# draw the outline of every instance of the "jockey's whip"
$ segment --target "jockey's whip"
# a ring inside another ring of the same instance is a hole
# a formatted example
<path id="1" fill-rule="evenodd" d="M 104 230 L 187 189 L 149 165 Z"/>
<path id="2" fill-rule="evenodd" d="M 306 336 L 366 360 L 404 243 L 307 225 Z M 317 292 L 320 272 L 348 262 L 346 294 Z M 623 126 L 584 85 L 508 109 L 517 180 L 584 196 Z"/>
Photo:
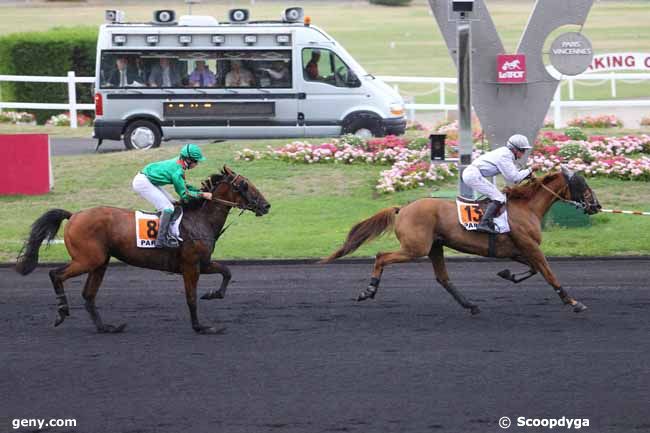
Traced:
<path id="1" fill-rule="evenodd" d="M 626 214 L 635 215 L 650 216 L 650 212 L 636 211 L 619 210 L 615 209 L 600 209 L 599 212 L 609 213 L 618 214 Z"/>

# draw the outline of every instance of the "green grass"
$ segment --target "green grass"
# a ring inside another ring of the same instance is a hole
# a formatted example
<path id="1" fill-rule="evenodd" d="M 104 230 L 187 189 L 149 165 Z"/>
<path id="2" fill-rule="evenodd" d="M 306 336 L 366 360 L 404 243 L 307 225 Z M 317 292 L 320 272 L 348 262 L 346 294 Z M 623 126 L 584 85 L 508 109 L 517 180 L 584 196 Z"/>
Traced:
<path id="1" fill-rule="evenodd" d="M 267 144 L 277 145 L 285 141 L 276 140 L 264 142 L 227 142 L 204 146 L 209 161 L 188 173 L 188 182 L 198 184 L 210 173 L 216 171 L 225 163 L 249 178 L 264 194 L 272 205 L 271 214 L 258 218 L 249 213 L 239 216 L 234 211 L 228 221 L 235 221 L 216 247 L 215 258 L 300 258 L 325 256 L 338 247 L 353 224 L 387 206 L 400 205 L 430 194 L 430 189 L 413 190 L 390 195 L 378 195 L 374 189 L 379 172 L 387 167 L 365 166 L 288 164 L 283 162 L 267 160 L 251 162 L 233 161 L 234 152 L 244 147 L 264 149 Z M 99 205 L 111 205 L 130 208 L 150 208 L 148 204 L 131 191 L 130 183 L 134 174 L 146 163 L 174 156 L 180 148 L 169 146 L 150 151 L 80 156 L 53 157 L 55 184 L 52 193 L 41 196 L 0 196 L 0 262 L 13 261 L 32 222 L 49 208 L 57 207 L 75 211 Z M 587 228 L 569 229 L 553 228 L 544 235 L 543 250 L 550 255 L 593 255 L 650 254 L 650 217 L 602 214 L 592 218 L 593 225 Z M 598 179 L 590 181 L 604 207 L 650 211 L 647 183 Z M 398 242 L 390 235 L 360 249 L 354 256 L 373 256 L 377 251 L 394 249 Z M 41 259 L 45 261 L 61 261 L 67 258 L 64 245 L 55 244 L 43 251 Z M 453 190 L 456 183 L 452 182 L 440 187 Z"/>
<path id="2" fill-rule="evenodd" d="M 387 7 L 371 5 L 364 1 L 344 2 L 321 2 L 309 1 L 301 3 L 314 24 L 324 29 L 333 36 L 371 73 L 379 75 L 426 76 L 455 77 L 455 69 L 436 23 L 431 15 L 427 2 L 421 0 L 408 7 Z M 650 28 L 647 24 L 648 1 L 618 1 L 614 2 L 594 2 L 583 31 L 590 39 L 596 53 L 633 51 L 650 52 Z M 106 6 L 96 4 L 58 3 L 54 5 L 47 3 L 34 3 L 26 5 L 0 5 L 0 34 L 27 31 L 38 31 L 57 26 L 98 25 L 102 23 Z M 490 1 L 488 6 L 507 52 L 514 51 L 534 5 L 533 1 L 514 1 Z M 277 19 L 284 7 L 283 3 L 258 1 L 253 7 L 248 0 L 232 1 L 206 2 L 193 6 L 194 14 L 206 14 L 225 19 L 228 9 L 238 6 L 250 8 L 253 19 Z M 128 21 L 150 21 L 154 9 L 172 8 L 181 14 L 186 13 L 186 7 L 178 2 L 164 2 L 156 3 L 135 1 L 117 6 L 125 11 Z M 579 99 L 608 98 L 609 82 L 598 87 L 576 86 L 576 94 Z M 641 97 L 650 94 L 650 83 L 638 85 L 620 85 L 619 97 Z M 431 87 L 402 86 L 406 92 L 419 94 L 430 91 Z M 437 102 L 437 95 L 417 97 L 417 102 Z M 455 103 L 455 96 L 448 91 L 449 103 Z M 553 32 L 546 45 L 557 35 Z M 572 30 L 576 28 L 562 28 L 561 31 Z"/>

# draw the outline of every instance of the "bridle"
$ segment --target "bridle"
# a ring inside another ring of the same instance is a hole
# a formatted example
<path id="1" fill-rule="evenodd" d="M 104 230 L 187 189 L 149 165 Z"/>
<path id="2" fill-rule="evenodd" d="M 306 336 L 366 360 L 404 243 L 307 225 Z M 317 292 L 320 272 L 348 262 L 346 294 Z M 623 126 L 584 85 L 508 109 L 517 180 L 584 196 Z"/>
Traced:
<path id="1" fill-rule="evenodd" d="M 576 207 L 576 209 L 580 209 L 584 210 L 588 207 L 585 203 L 566 199 L 554 191 L 547 187 L 544 183 L 540 181 L 542 188 L 549 192 L 559 200 L 566 203 L 570 204 Z M 571 180 L 566 178 L 567 177 L 563 174 L 566 180 L 566 185 L 561 189 L 562 193 L 565 189 L 570 188 L 570 184 Z"/>
<path id="2" fill-rule="evenodd" d="M 219 184 L 227 183 L 237 192 L 243 195 L 242 187 L 241 186 L 245 180 L 238 184 L 237 182 L 243 177 L 237 173 L 233 178 L 229 179 L 229 174 L 226 178 L 213 183 L 211 177 L 202 183 L 203 187 L 209 191 L 214 191 Z M 234 207 L 242 210 L 242 213 L 247 210 L 254 211 L 259 208 L 259 196 L 254 200 L 249 201 L 245 206 L 239 203 L 212 196 L 211 201 L 217 203 L 225 205 L 225 206 Z"/>

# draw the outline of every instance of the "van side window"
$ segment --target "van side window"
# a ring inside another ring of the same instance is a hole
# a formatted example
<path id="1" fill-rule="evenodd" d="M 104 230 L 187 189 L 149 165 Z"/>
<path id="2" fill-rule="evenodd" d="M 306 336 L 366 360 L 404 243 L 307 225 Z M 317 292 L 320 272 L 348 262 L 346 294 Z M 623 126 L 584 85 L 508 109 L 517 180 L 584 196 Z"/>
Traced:
<path id="1" fill-rule="evenodd" d="M 132 51 L 106 51 L 102 53 L 100 67 L 100 88 L 129 88 L 138 87 L 161 88 L 292 88 L 292 53 L 290 49 L 282 50 L 213 50 L 191 51 L 170 50 Z"/>
<path id="2" fill-rule="evenodd" d="M 328 84 L 338 87 L 360 87 L 361 83 L 354 72 L 349 68 L 337 54 L 327 49 L 305 48 L 302 53 L 303 65 L 303 76 L 306 81 L 322 82 Z"/>

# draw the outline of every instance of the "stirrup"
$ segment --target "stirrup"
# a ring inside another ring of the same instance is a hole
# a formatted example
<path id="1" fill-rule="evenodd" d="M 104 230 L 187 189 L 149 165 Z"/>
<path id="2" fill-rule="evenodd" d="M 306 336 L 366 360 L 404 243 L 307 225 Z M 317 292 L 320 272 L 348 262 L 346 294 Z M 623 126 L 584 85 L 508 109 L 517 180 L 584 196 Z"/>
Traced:
<path id="1" fill-rule="evenodd" d="M 485 233 L 494 234 L 499 234 L 499 233 L 496 229 L 495 224 L 492 222 L 487 222 L 483 225 L 479 224 L 476 229 L 477 231 Z"/>

